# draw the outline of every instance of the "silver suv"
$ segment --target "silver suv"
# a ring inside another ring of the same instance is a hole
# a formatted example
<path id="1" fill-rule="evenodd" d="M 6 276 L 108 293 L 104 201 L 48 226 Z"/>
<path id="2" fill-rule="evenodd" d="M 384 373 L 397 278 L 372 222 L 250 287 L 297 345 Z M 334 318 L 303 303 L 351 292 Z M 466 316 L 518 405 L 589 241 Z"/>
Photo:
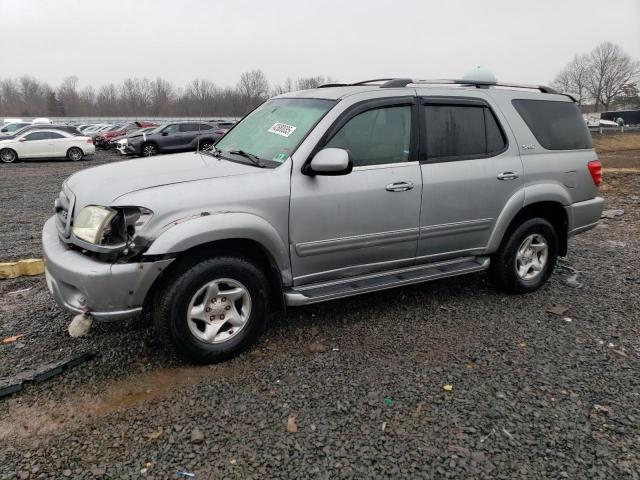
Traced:
<path id="1" fill-rule="evenodd" d="M 286 306 L 297 306 L 487 269 L 496 284 L 508 293 L 526 293 L 540 288 L 552 274 L 557 257 L 567 254 L 568 237 L 596 226 L 604 203 L 597 193 L 602 169 L 575 101 L 546 87 L 505 86 L 490 82 L 390 79 L 315 89 L 276 96 L 250 113 L 209 150 L 112 164 L 84 170 L 67 179 L 55 204 L 56 214 L 44 225 L 43 238 L 48 286 L 59 304 L 69 311 L 99 320 L 123 319 L 150 311 L 160 337 L 178 353 L 197 363 L 217 362 L 235 355 L 253 343 L 264 330 L 270 312 Z"/>

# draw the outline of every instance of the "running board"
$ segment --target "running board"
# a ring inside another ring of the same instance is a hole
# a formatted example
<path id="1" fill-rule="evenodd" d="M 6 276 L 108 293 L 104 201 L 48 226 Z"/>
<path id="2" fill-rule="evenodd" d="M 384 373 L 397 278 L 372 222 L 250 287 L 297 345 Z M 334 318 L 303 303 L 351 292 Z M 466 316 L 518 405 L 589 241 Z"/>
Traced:
<path id="1" fill-rule="evenodd" d="M 364 293 L 454 276 L 481 271 L 488 269 L 490 261 L 489 257 L 465 257 L 459 259 L 411 267 L 335 281 L 304 285 L 285 292 L 285 301 L 288 306 L 297 306 L 357 295 Z"/>

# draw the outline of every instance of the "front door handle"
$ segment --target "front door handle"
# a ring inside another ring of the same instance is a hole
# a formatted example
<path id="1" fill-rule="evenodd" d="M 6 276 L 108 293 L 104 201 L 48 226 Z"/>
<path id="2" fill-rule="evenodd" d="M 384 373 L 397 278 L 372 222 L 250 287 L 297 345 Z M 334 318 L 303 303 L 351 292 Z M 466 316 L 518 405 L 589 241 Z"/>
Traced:
<path id="1" fill-rule="evenodd" d="M 386 190 L 390 192 L 402 192 L 410 190 L 414 188 L 414 184 L 411 182 L 406 181 L 402 181 L 400 182 L 396 182 L 386 185 Z"/>
<path id="2" fill-rule="evenodd" d="M 519 174 L 516 172 L 510 171 L 506 171 L 508 172 L 503 172 L 498 175 L 496 179 L 503 180 L 513 180 L 518 178 Z"/>

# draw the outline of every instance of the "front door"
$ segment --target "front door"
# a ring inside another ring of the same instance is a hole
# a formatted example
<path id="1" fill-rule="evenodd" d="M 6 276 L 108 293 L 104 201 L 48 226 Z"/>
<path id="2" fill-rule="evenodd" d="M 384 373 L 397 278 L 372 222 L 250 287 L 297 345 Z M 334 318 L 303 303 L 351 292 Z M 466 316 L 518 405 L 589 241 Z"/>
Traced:
<path id="1" fill-rule="evenodd" d="M 49 136 L 49 132 L 43 131 L 38 131 L 25 134 L 21 139 L 16 147 L 19 158 L 40 158 L 49 156 L 53 156 L 51 150 L 52 150 L 51 141 Z"/>
<path id="2" fill-rule="evenodd" d="M 307 176 L 295 171 L 292 177 L 290 215 L 290 248 L 294 285 L 298 285 L 368 273 L 408 264 L 415 258 L 419 227 L 419 218 L 422 183 L 420 167 L 417 161 L 417 107 L 414 96 L 372 101 L 358 104 L 341 116 L 329 131 L 333 133 L 317 147 L 335 147 L 349 150 L 354 167 L 351 173 L 339 176 Z"/>
<path id="3" fill-rule="evenodd" d="M 501 126 L 506 124 L 498 110 L 492 106 L 489 99 L 457 97 L 421 97 L 421 150 L 423 185 L 420 238 L 417 256 L 422 261 L 478 254 L 484 251 L 497 219 L 509 199 L 520 192 L 523 184 L 523 170 L 517 145 L 509 131 Z"/>

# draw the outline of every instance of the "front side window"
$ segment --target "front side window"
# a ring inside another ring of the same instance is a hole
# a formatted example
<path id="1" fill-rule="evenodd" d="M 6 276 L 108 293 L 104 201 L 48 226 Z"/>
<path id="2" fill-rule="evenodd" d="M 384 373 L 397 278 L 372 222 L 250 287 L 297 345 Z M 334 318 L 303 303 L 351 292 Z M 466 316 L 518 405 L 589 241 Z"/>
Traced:
<path id="1" fill-rule="evenodd" d="M 424 110 L 426 129 L 427 155 L 428 160 L 437 161 L 445 161 L 457 159 L 466 159 L 487 157 L 498 153 L 504 149 L 506 145 L 504 137 L 495 117 L 489 108 L 477 105 L 425 105 Z"/>
<path id="2" fill-rule="evenodd" d="M 26 135 L 24 138 L 29 141 L 49 139 L 49 133 L 47 132 L 34 132 Z"/>
<path id="3" fill-rule="evenodd" d="M 223 137 L 216 145 L 217 149 L 223 151 L 241 151 L 258 156 L 262 159 L 271 160 L 279 164 L 285 162 L 293 153 L 308 133 L 335 104 L 333 100 L 297 98 L 280 98 L 267 101 L 247 116 Z"/>
<path id="4" fill-rule="evenodd" d="M 405 162 L 409 160 L 411 135 L 411 105 L 378 108 L 366 111 L 357 115 L 348 121 L 331 139 L 325 146 L 349 150 L 354 167 Z"/>
<path id="5" fill-rule="evenodd" d="M 171 124 L 164 128 L 162 132 L 164 133 L 173 134 L 178 132 L 179 130 L 179 125 L 177 124 Z"/>

